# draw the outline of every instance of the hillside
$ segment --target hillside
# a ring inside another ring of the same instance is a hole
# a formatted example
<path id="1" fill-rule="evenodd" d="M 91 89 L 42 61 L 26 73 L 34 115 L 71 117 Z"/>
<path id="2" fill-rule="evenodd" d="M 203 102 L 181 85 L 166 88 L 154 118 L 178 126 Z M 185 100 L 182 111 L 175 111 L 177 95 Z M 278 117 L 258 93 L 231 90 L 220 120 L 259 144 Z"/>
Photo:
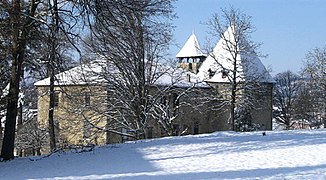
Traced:
<path id="1" fill-rule="evenodd" d="M 62 180 L 84 180 L 89 179 L 93 180 L 106 179 L 240 179 L 326 179 L 326 130 L 314 130 L 312 131 L 283 131 L 267 132 L 267 136 L 262 136 L 260 132 L 245 133 L 225 132 L 219 132 L 211 134 L 177 137 L 172 137 L 119 144 L 96 148 L 92 151 L 80 153 L 72 152 L 65 152 L 57 153 L 45 158 L 38 157 L 18 158 L 12 161 L 0 163 L 0 179 Z"/>

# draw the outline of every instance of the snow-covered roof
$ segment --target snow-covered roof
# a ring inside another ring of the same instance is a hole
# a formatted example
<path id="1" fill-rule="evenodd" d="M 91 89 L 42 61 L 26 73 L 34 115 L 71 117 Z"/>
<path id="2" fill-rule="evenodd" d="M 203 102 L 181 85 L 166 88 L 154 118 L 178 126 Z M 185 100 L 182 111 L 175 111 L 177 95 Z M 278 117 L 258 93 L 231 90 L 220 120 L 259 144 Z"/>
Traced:
<path id="1" fill-rule="evenodd" d="M 155 70 L 162 73 L 157 73 L 158 77 L 159 78 L 155 78 L 154 77 L 155 81 L 153 84 L 158 85 L 167 86 L 184 87 L 192 87 L 190 86 L 199 87 L 210 87 L 205 82 L 201 81 L 200 80 L 196 74 L 187 71 L 181 68 L 173 68 L 169 66 L 164 66 L 161 64 L 156 66 L 157 70 Z"/>
<path id="2" fill-rule="evenodd" d="M 104 64 L 99 61 L 97 61 L 92 63 L 88 63 L 78 66 L 66 71 L 60 73 L 55 76 L 55 85 L 79 85 L 92 84 L 99 83 L 103 82 L 104 78 L 101 78 L 100 74 L 103 70 Z M 43 79 L 33 84 L 36 86 L 48 86 L 50 83 L 50 77 Z"/>
<path id="3" fill-rule="evenodd" d="M 195 84 L 200 87 L 208 87 L 204 82 L 209 82 L 226 83 L 230 82 L 229 78 L 224 76 L 225 72 L 230 74 L 233 67 L 233 62 L 229 60 L 232 59 L 230 52 L 226 50 L 225 43 L 234 43 L 234 37 L 230 26 L 223 35 L 229 40 L 222 39 L 219 41 L 213 50 L 213 52 L 209 54 L 200 67 L 197 74 L 194 74 L 186 71 L 180 68 L 172 68 L 172 67 L 160 64 L 156 64 L 155 73 L 159 75 L 154 82 L 149 82 L 149 84 L 163 85 L 167 86 L 170 85 L 184 87 Z M 102 76 L 108 65 L 103 61 L 99 60 L 91 63 L 81 65 L 64 72 L 57 74 L 55 85 L 79 85 L 101 83 L 106 82 Z M 248 81 L 252 80 L 262 82 L 273 83 L 275 82 L 258 57 L 255 53 L 250 54 L 240 54 L 237 59 L 238 69 L 238 74 L 237 81 Z M 176 57 L 191 57 L 206 56 L 201 51 L 195 34 L 192 34 L 187 41 Z M 36 86 L 45 86 L 50 84 L 50 79 L 46 78 L 35 83 Z M 114 66 L 110 66 L 110 72 L 115 71 Z M 213 71 L 213 76 L 209 74 Z"/>
<path id="4" fill-rule="evenodd" d="M 58 74 L 55 77 L 55 85 L 75 85 L 98 84 L 105 83 L 106 81 L 104 77 L 106 70 L 110 71 L 110 73 L 114 73 L 118 74 L 117 69 L 112 65 L 107 68 L 108 64 L 104 61 L 95 61 L 85 64 L 76 67 Z M 190 72 L 188 72 L 180 68 L 173 68 L 169 66 L 157 63 L 153 65 L 152 72 L 155 76 L 152 82 L 148 82 L 149 85 L 169 86 L 182 87 L 193 87 L 191 86 L 200 87 L 210 87 L 205 83 L 200 81 L 196 75 Z M 46 78 L 33 84 L 36 86 L 48 86 L 50 83 L 50 78 Z"/>
<path id="5" fill-rule="evenodd" d="M 205 56 L 202 52 L 200 48 L 199 42 L 198 42 L 196 37 L 194 33 L 188 38 L 188 39 L 181 50 L 179 52 L 176 56 L 177 58 L 190 57 L 200 57 Z"/>
<path id="6" fill-rule="evenodd" d="M 224 34 L 224 37 L 228 40 L 220 39 L 213 50 L 202 64 L 199 69 L 198 75 L 201 80 L 209 82 L 213 82 L 226 83 L 231 81 L 225 76 L 225 72 L 229 76 L 233 69 L 233 65 L 232 56 L 230 52 L 226 48 L 226 44 L 233 44 L 235 40 L 233 32 L 232 27 L 229 27 Z M 258 57 L 255 53 L 249 54 L 242 54 L 238 55 L 237 62 L 238 67 L 237 70 L 238 74 L 237 81 L 241 81 L 252 80 L 262 82 L 273 83 L 274 81 L 267 70 Z M 212 72 L 214 76 L 210 76 L 210 72 Z"/>

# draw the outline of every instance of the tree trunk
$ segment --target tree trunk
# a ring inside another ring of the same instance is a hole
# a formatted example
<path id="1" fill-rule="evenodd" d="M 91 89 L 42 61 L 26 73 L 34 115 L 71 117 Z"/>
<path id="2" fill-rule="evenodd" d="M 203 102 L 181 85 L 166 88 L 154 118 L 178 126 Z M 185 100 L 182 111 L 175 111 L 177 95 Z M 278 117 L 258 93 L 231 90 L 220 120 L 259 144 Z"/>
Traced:
<path id="1" fill-rule="evenodd" d="M 21 129 L 22 129 L 23 123 L 23 104 L 20 102 L 19 104 L 17 118 L 17 134 L 19 134 Z M 20 147 L 18 150 L 17 148 L 17 153 L 19 157 L 22 157 L 23 155 L 23 151 Z"/>
<path id="2" fill-rule="evenodd" d="M 53 70 L 51 70 L 50 81 L 50 96 L 49 109 L 48 118 L 49 128 L 50 144 L 50 148 L 51 152 L 56 149 L 55 133 L 54 128 L 54 117 L 53 119 L 54 113 L 54 80 Z"/>
<path id="3" fill-rule="evenodd" d="M 14 144 L 16 125 L 17 109 L 19 89 L 22 68 L 22 64 L 24 57 L 24 51 L 21 45 L 23 44 L 25 48 L 24 42 L 20 43 L 19 40 L 19 31 L 20 9 L 20 0 L 16 0 L 11 3 L 13 3 L 13 12 L 12 14 L 13 18 L 12 23 L 14 28 L 13 37 L 13 57 L 11 69 L 11 73 L 9 90 L 7 106 L 6 117 L 4 136 L 1 152 L 1 157 L 5 160 L 9 160 L 14 158 Z"/>
<path id="4" fill-rule="evenodd" d="M 235 91 L 232 91 L 232 95 L 231 106 L 231 126 L 232 124 L 231 130 L 234 131 L 236 130 L 235 125 L 235 102 L 236 100 L 235 95 Z"/>
<path id="5" fill-rule="evenodd" d="M 34 18 L 28 18 L 22 28 L 21 23 L 21 18 L 20 20 L 21 13 L 20 0 L 12 0 L 13 7 L 10 16 L 12 16 L 12 23 L 13 29 L 12 40 L 13 38 L 12 47 L 12 62 L 11 71 L 10 82 L 7 106 L 6 118 L 4 135 L 2 147 L 1 152 L 1 157 L 5 160 L 9 160 L 14 158 L 14 145 L 16 126 L 17 109 L 19 90 L 20 79 L 22 75 L 23 65 L 27 40 L 28 35 Z M 34 17 L 37 5 L 34 0 L 32 0 L 30 4 L 30 8 L 28 13 L 28 17 Z"/>
<path id="6" fill-rule="evenodd" d="M 236 102 L 237 96 L 236 98 L 237 86 L 237 73 L 238 69 L 237 64 L 237 54 L 235 54 L 233 61 L 234 61 L 233 64 L 233 71 L 232 82 L 231 99 L 231 119 L 232 127 L 232 131 L 234 131 L 236 130 L 235 125 L 235 114 L 236 106 Z"/>
<path id="7" fill-rule="evenodd" d="M 1 152 L 2 142 L 3 132 L 2 121 L 1 123 L 2 116 L 0 116 L 0 150 Z"/>
<path id="8" fill-rule="evenodd" d="M 21 52 L 21 55 L 14 57 L 11 72 L 10 86 L 9 89 L 8 100 L 6 116 L 5 128 L 3 142 L 1 152 L 1 157 L 5 160 L 9 160 L 14 158 L 14 143 L 16 126 L 17 108 L 19 90 L 19 86 L 22 67 L 22 57 L 23 52 Z"/>
<path id="9" fill-rule="evenodd" d="M 49 110 L 48 119 L 49 125 L 50 145 L 51 152 L 55 150 L 57 148 L 56 143 L 55 133 L 54 120 L 54 92 L 55 94 L 54 87 L 54 83 L 55 79 L 54 78 L 55 74 L 54 69 L 57 58 L 56 57 L 56 52 L 57 40 L 59 21 L 58 8 L 57 4 L 57 0 L 53 0 L 52 20 L 52 26 L 51 33 L 52 38 L 51 47 L 51 57 L 49 65 L 50 77 L 50 95 Z"/>

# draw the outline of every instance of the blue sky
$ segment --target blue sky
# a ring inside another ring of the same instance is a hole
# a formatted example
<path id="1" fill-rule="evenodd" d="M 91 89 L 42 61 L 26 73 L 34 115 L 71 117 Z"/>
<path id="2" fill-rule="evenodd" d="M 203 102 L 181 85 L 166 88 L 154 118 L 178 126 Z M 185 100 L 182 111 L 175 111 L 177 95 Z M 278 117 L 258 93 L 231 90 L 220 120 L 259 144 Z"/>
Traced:
<path id="1" fill-rule="evenodd" d="M 288 70 L 299 72 L 302 67 L 305 56 L 312 49 L 318 47 L 324 47 L 326 44 L 326 0 L 178 0 L 175 5 L 175 11 L 179 17 L 173 21 L 175 26 L 174 35 L 175 44 L 171 49 L 171 54 L 175 55 L 194 30 L 201 46 L 207 45 L 208 32 L 208 28 L 204 23 L 208 21 L 214 13 L 221 14 L 221 8 L 227 8 L 231 6 L 240 10 L 246 14 L 252 17 L 252 24 L 256 27 L 256 31 L 251 35 L 253 41 L 263 43 L 260 49 L 260 52 L 269 56 L 261 59 L 264 65 L 272 68 L 272 75 Z"/>

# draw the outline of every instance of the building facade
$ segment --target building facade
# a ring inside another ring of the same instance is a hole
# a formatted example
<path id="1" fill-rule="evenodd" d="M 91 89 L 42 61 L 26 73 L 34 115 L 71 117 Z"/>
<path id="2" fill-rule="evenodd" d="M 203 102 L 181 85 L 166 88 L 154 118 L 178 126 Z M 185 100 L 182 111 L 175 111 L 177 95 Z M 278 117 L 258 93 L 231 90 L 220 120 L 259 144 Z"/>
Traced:
<path id="1" fill-rule="evenodd" d="M 221 62 L 217 62 L 211 55 L 205 55 L 200 48 L 196 36 L 192 34 L 176 57 L 178 59 L 177 70 L 180 82 L 173 84 L 165 79 L 172 79 L 175 77 L 168 77 L 169 73 L 161 76 L 154 85 L 149 85 L 148 89 L 151 94 L 159 94 L 156 92 L 167 87 L 172 87 L 168 94 L 163 94 L 159 101 L 162 104 L 155 104 L 162 109 L 167 109 L 158 119 L 150 118 L 146 130 L 146 135 L 142 138 L 150 138 L 161 137 L 171 135 L 181 135 L 207 133 L 218 131 L 231 130 L 233 125 L 230 116 L 231 112 L 230 105 L 230 88 L 232 85 L 226 78 L 229 72 L 221 70 L 218 67 Z M 102 73 L 103 68 L 99 68 L 95 63 L 89 65 L 82 65 L 57 75 L 55 87 L 55 103 L 54 116 L 57 140 L 61 147 L 66 147 L 77 145 L 98 144 L 119 143 L 128 140 L 134 140 L 127 134 L 133 134 L 126 128 L 121 127 L 113 129 L 107 128 L 111 125 L 117 122 L 112 121 L 107 101 L 112 94 L 108 93 L 105 81 L 97 76 Z M 257 79 L 261 78 L 261 81 L 255 82 L 254 86 L 258 91 L 244 88 L 238 91 L 239 95 L 238 104 L 249 104 L 250 124 L 255 124 L 255 130 L 272 130 L 272 95 L 273 81 L 258 57 L 251 57 L 249 62 L 254 62 L 251 71 L 259 72 Z M 48 126 L 49 88 L 49 78 L 34 83 L 38 91 L 38 122 L 44 127 Z M 227 56 L 227 52 L 223 51 L 223 43 L 221 39 L 214 49 L 215 57 L 219 57 L 220 55 Z M 238 87 L 246 87 L 246 82 L 240 82 Z M 162 123 L 163 120 L 171 121 L 166 124 Z M 243 72 L 245 78 L 247 72 Z M 249 99 L 254 101 L 247 103 Z M 240 124 L 238 130 L 247 130 L 245 129 L 240 129 Z M 226 33 L 231 30 L 227 29 Z M 45 149 L 44 152 L 49 151 Z"/>

